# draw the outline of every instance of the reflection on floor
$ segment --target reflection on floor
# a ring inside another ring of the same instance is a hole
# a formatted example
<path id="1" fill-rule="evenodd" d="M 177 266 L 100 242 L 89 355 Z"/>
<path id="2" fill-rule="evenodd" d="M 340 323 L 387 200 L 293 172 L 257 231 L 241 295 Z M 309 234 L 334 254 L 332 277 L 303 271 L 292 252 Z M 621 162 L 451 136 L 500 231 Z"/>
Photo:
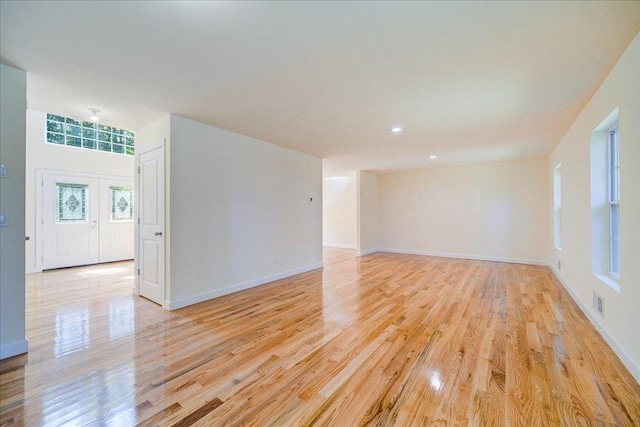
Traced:
<path id="1" fill-rule="evenodd" d="M 147 310 L 162 312 L 154 303 L 132 296 L 133 278 L 133 261 L 48 271 L 43 273 L 27 275 L 26 316 L 27 336 L 30 347 L 28 362 L 21 375 L 16 372 L 2 376 L 2 408 L 0 425 L 7 421 L 7 415 L 16 414 L 13 420 L 26 425 L 66 424 L 111 424 L 123 421 L 120 425 L 135 424 L 134 360 L 127 360 L 134 348 L 135 313 Z M 5 383 L 11 377 L 11 383 Z"/>
<path id="2" fill-rule="evenodd" d="M 545 267 L 379 253 L 357 259 L 351 250 L 325 249 L 325 268 L 168 313 L 144 298 L 132 297 L 133 267 L 131 262 L 68 269 L 27 276 L 27 335 L 30 345 L 27 366 L 0 375 L 0 425 L 192 425 L 305 425 L 314 423 L 342 426 L 366 423 L 383 425 L 468 424 L 505 425 L 558 425 L 597 424 L 640 425 L 640 387 Z"/>

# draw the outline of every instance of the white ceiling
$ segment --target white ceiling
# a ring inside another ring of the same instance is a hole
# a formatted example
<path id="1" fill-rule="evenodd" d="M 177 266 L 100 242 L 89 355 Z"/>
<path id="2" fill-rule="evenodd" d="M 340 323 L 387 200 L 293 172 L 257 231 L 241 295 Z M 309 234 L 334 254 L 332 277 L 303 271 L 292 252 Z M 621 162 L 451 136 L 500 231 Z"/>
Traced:
<path id="1" fill-rule="evenodd" d="M 544 156 L 549 154 L 640 29 L 640 2 L 221 2 L 70 2 L 2 1 L 0 5 L 0 55 L 3 61 L 27 70 L 29 108 L 70 116 L 87 116 L 89 106 L 102 110 L 101 122 L 134 130 L 169 112 L 320 157 L 326 169 L 362 169 L 375 170 L 443 166 Z M 387 131 L 396 124 L 406 129 L 398 136 Z M 429 154 L 438 154 L 438 160 L 428 160 Z"/>

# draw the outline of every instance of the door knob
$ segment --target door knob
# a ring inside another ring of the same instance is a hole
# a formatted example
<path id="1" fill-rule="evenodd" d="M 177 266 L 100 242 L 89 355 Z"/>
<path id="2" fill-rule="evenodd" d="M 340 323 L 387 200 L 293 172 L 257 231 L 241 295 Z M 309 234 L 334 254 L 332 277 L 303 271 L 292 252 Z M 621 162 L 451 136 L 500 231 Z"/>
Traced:
<path id="1" fill-rule="evenodd" d="M 155 235 L 158 236 L 162 236 L 162 232 L 155 232 Z"/>

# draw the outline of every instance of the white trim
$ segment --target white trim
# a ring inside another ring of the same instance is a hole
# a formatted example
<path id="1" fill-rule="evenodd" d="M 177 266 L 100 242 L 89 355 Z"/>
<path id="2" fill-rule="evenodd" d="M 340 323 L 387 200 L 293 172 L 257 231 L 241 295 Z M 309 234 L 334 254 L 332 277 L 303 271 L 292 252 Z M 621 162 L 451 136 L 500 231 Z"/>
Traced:
<path id="1" fill-rule="evenodd" d="M 0 347 L 0 359 L 4 359 L 7 358 L 26 353 L 28 352 L 28 342 L 25 336 L 25 339 L 7 344 Z"/>
<path id="2" fill-rule="evenodd" d="M 139 265 L 139 232 L 140 234 L 139 225 L 139 185 L 140 177 L 138 172 L 139 164 L 139 158 L 140 154 L 138 150 L 134 150 L 134 282 L 132 292 L 133 296 L 139 296 L 139 277 L 138 273 Z M 165 288 L 165 296 L 166 294 L 166 286 Z"/>
<path id="3" fill-rule="evenodd" d="M 323 243 L 323 247 L 341 248 L 344 249 L 356 249 L 356 245 L 352 244 L 348 244 L 330 243 Z"/>
<path id="4" fill-rule="evenodd" d="M 380 251 L 376 248 L 372 248 L 374 249 L 370 249 L 363 251 L 358 251 L 356 252 L 356 256 L 360 257 L 368 255 Z"/>
<path id="5" fill-rule="evenodd" d="M 38 270 L 34 267 L 26 267 L 25 270 L 25 274 L 41 273 L 42 271 L 43 270 Z"/>
<path id="6" fill-rule="evenodd" d="M 66 149 L 68 148 L 73 149 L 78 149 L 86 151 L 102 153 L 110 155 L 114 155 L 132 157 L 134 156 L 129 154 L 123 153 L 119 153 L 108 151 L 99 150 L 98 148 L 94 149 L 90 149 L 83 147 L 79 147 L 54 143 L 47 141 L 47 135 L 46 124 L 45 124 L 44 143 L 49 145 Z M 45 114 L 45 121 L 46 123 L 46 112 Z M 54 132 L 58 134 L 60 132 Z M 117 145 L 122 145 L 121 143 Z M 134 151 L 135 154 L 135 148 Z"/>
<path id="7" fill-rule="evenodd" d="M 618 280 L 615 280 L 612 276 L 611 278 L 611 273 L 605 274 L 592 273 L 594 277 L 601 281 L 604 284 L 608 286 L 619 294 L 620 292 L 620 285 Z"/>
<path id="8" fill-rule="evenodd" d="M 43 176 L 46 170 L 40 169 L 36 169 L 36 179 L 35 186 L 36 184 L 35 201 L 35 234 L 34 238 L 35 250 L 35 270 L 41 273 L 42 269 L 43 245 L 42 235 L 43 229 Z"/>
<path id="9" fill-rule="evenodd" d="M 38 168 L 36 170 L 37 178 L 41 178 L 43 174 L 49 174 L 71 176 L 89 178 L 103 179 L 110 180 L 130 180 L 133 178 L 130 176 L 104 175 L 98 174 L 75 172 L 62 170 L 46 169 Z"/>
<path id="10" fill-rule="evenodd" d="M 430 256 L 438 257 L 453 258 L 476 260 L 511 263 L 548 266 L 548 262 L 544 260 L 529 259 L 505 257 L 489 256 L 482 255 L 466 254 L 449 253 L 434 251 L 425 251 L 404 249 L 388 248 L 381 248 L 377 250 L 381 252 L 386 252 L 406 254 Z"/>
<path id="11" fill-rule="evenodd" d="M 255 287 L 271 282 L 315 270 L 323 268 L 323 263 L 318 263 L 307 266 L 260 278 L 214 290 L 189 297 L 173 301 L 169 301 L 165 300 L 163 307 L 169 310 L 174 310 L 205 301 L 225 295 Z"/>
<path id="12" fill-rule="evenodd" d="M 554 267 L 550 266 L 552 272 L 584 314 L 602 337 L 607 343 L 636 380 L 640 383 L 640 367 L 636 366 L 630 357 L 624 350 L 606 330 L 597 317 L 587 308 L 570 287 L 561 277 Z"/>

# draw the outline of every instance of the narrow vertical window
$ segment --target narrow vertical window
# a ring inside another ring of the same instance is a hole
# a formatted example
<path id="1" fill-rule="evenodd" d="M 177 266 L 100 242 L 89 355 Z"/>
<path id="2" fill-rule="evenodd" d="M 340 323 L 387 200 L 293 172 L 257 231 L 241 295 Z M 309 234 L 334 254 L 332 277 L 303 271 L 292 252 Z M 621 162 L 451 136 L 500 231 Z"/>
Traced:
<path id="1" fill-rule="evenodd" d="M 111 210 L 110 221 L 114 222 L 123 221 L 133 221 L 133 188 L 119 187 L 110 186 L 110 200 Z"/>
<path id="2" fill-rule="evenodd" d="M 554 204 L 553 202 L 554 210 L 554 246 L 561 251 L 562 243 L 562 200 L 561 169 L 561 165 L 560 163 L 554 168 L 553 175 L 553 194 Z"/>
<path id="3" fill-rule="evenodd" d="M 593 131 L 591 135 L 590 154 L 591 195 L 590 199 L 591 223 L 591 265 L 594 276 L 615 291 L 620 293 L 620 283 L 621 267 L 620 254 L 620 218 L 626 214 L 620 212 L 620 154 L 618 108 L 615 108 Z"/>
<path id="4" fill-rule="evenodd" d="M 620 274 L 620 246 L 619 242 L 620 216 L 620 209 L 619 205 L 620 199 L 620 173 L 619 138 L 619 131 L 617 126 L 609 132 L 609 142 L 608 146 L 609 158 L 608 178 L 609 184 L 609 221 L 610 225 L 609 242 L 609 272 L 617 278 Z"/>

